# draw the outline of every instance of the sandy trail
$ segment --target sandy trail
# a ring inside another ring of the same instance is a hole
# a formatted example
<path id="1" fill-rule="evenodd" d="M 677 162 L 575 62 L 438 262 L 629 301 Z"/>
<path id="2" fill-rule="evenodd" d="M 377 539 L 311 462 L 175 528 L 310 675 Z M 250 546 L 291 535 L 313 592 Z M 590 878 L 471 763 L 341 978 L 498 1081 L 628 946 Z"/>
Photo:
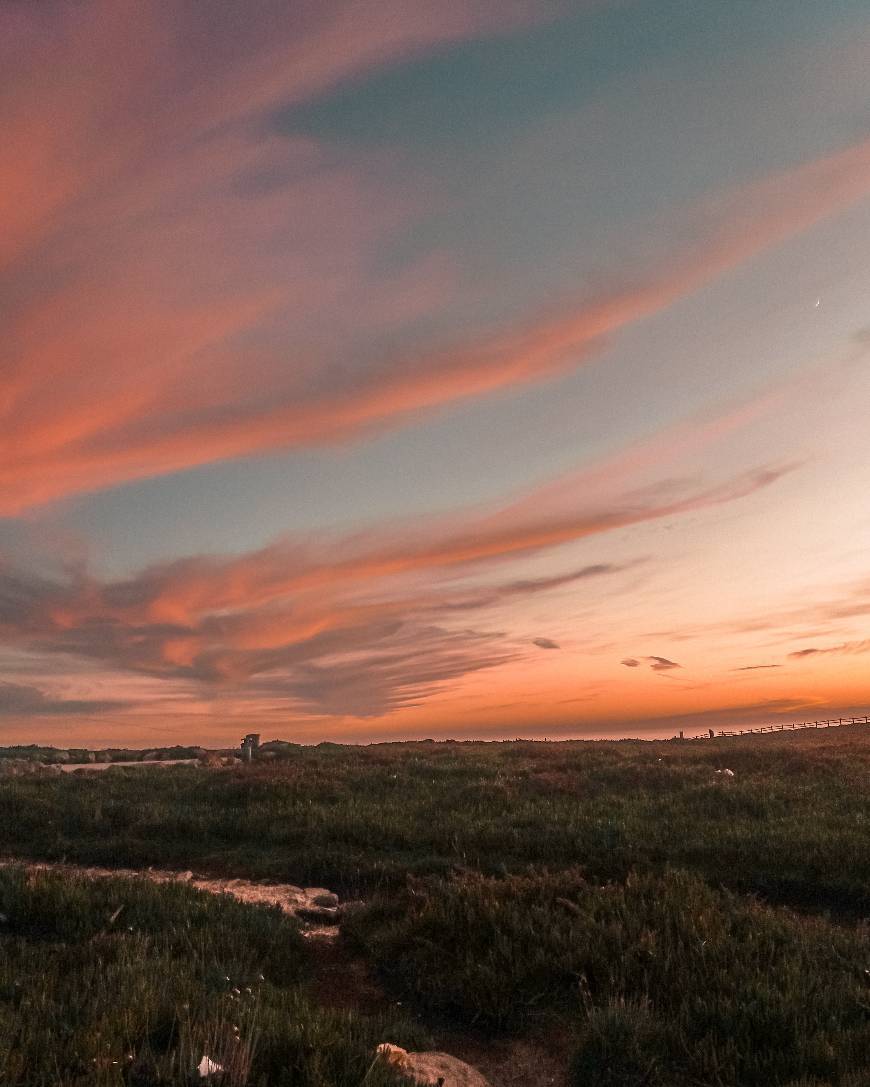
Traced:
<path id="1" fill-rule="evenodd" d="M 115 762 L 89 763 L 65 763 L 55 764 L 63 773 L 72 773 L 78 771 L 97 772 L 117 768 L 166 767 L 183 765 L 192 766 L 200 765 L 199 759 L 178 759 L 176 760 L 140 760 L 132 762 L 119 761 Z"/>
<path id="2" fill-rule="evenodd" d="M 247 880 L 239 878 L 226 879 L 198 876 L 189 871 L 177 871 L 149 868 L 141 870 L 121 868 L 113 869 L 52 862 L 33 861 L 11 857 L 0 858 L 0 867 L 20 866 L 35 872 L 49 872 L 88 879 L 116 878 L 148 880 L 157 883 L 174 883 L 183 882 L 199 890 L 216 895 L 225 894 L 245 903 L 279 907 L 283 911 L 299 918 L 303 922 L 302 933 L 309 938 L 335 938 L 338 934 L 338 925 L 340 910 L 338 896 L 323 887 L 301 887 L 290 884 Z"/>

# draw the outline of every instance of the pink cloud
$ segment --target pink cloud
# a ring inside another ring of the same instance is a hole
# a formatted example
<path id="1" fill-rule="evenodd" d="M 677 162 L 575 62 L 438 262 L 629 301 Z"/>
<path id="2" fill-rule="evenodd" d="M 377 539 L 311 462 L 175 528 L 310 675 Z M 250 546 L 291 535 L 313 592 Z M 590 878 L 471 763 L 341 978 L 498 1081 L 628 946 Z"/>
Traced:
<path id="1" fill-rule="evenodd" d="M 0 107 L 0 206 L 7 226 L 0 241 L 0 276 L 7 333 L 0 351 L 0 420 L 3 424 L 0 513 L 12 514 L 52 499 L 226 459 L 355 438 L 463 400 L 551 377 L 579 365 L 618 329 L 656 313 L 773 245 L 866 196 L 870 188 L 870 143 L 865 142 L 714 199 L 689 213 L 700 240 L 684 251 L 666 254 L 647 280 L 585 297 L 448 349 L 398 351 L 366 366 L 352 362 L 347 345 L 375 327 L 383 340 L 420 316 L 442 314 L 455 285 L 450 254 L 439 251 L 391 274 L 377 267 L 380 249 L 421 214 L 420 195 L 398 180 L 385 157 L 358 153 L 352 159 L 306 138 L 279 139 L 262 121 L 267 112 L 437 45 L 507 30 L 552 11 L 537 4 L 465 3 L 263 4 L 261 20 L 211 20 L 205 34 L 199 6 L 181 9 L 170 19 L 153 3 L 92 1 L 86 4 L 13 5 L 0 11 L 1 56 L 12 92 Z"/>
<path id="2" fill-rule="evenodd" d="M 525 660 L 532 646 L 557 645 L 549 639 L 515 641 L 486 621 L 487 612 L 500 604 L 615 574 L 621 569 L 602 562 L 542 578 L 508 580 L 469 589 L 442 583 L 439 575 L 494 573 L 506 562 L 629 526 L 730 503 L 773 484 L 786 469 L 760 469 L 712 486 L 664 481 L 641 492 L 614 491 L 608 503 L 586 501 L 580 484 L 571 503 L 556 512 L 549 501 L 537 509 L 534 492 L 489 514 L 463 514 L 431 521 L 423 530 L 399 526 L 343 538 L 321 538 L 315 550 L 303 539 L 290 539 L 232 558 L 196 556 L 148 568 L 125 581 L 103 582 L 78 569 L 65 578 L 45 579 L 10 569 L 0 570 L 0 643 L 47 659 L 57 654 L 91 661 L 102 668 L 198 685 L 200 690 L 216 692 L 230 689 L 288 699 L 312 712 L 332 712 L 378 714 L 427 699 L 441 685 L 460 682 L 462 676 Z M 654 669 L 677 667 L 663 658 L 650 658 Z"/>

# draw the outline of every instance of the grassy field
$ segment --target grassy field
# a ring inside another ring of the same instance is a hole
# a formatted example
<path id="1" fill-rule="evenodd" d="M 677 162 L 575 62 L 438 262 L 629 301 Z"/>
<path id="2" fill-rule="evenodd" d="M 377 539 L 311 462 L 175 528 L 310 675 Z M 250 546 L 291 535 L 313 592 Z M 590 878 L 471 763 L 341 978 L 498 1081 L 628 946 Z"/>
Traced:
<path id="1" fill-rule="evenodd" d="M 203 894 L 178 884 L 156 886 L 131 880 L 87 881 L 10 869 L 0 872 L 0 909 L 3 917 L 0 962 L 0 1082 L 6 1087 L 66 1087 L 85 1083 L 110 1087 L 190 1084 L 200 1078 L 194 1069 L 205 1055 L 225 1069 L 219 1083 L 305 1087 L 358 1087 L 368 1073 L 365 1087 L 386 1087 L 402 1082 L 384 1066 L 371 1068 L 373 1048 L 385 1037 L 404 1039 L 405 1046 L 426 1044 L 427 1035 L 401 1015 L 362 1017 L 319 1009 L 307 990 L 312 954 L 294 922 L 280 912 Z"/>
<path id="2" fill-rule="evenodd" d="M 466 1030 L 481 1038 L 560 1038 L 571 1085 L 853 1087 L 870 1082 L 870 939 L 861 918 L 870 913 L 870 730 L 861 726 L 824 732 L 691 742 L 435 744 L 291 748 L 282 759 L 231 769 L 114 769 L 98 776 L 14 777 L 0 785 L 0 851 L 17 856 L 114 865 L 180 867 L 211 873 L 326 885 L 365 904 L 349 911 L 342 930 L 343 955 L 365 963 L 388 997 L 410 1011 L 406 1021 L 388 1025 L 364 1013 L 319 1010 L 305 982 L 309 953 L 284 917 L 238 905 L 203 906 L 189 888 L 153 888 L 132 931 L 102 927 L 120 903 L 120 891 L 3 875 L 2 998 L 0 1083 L 74 1083 L 71 1061 L 98 1062 L 102 1054 L 69 1047 L 63 1009 L 78 973 L 94 979 L 96 996 L 76 1001 L 74 1019 L 113 1050 L 146 1054 L 139 1082 L 121 1065 L 100 1066 L 105 1083 L 177 1083 L 225 1010 L 221 979 L 261 974 L 254 1055 L 235 1072 L 238 1083 L 358 1084 L 375 1041 L 410 1042 L 413 1032 Z M 24 1015 L 15 977 L 42 992 L 38 1028 Z M 132 1019 L 113 984 L 150 994 Z M 328 1067 L 307 1066 L 305 1035 L 320 1038 Z M 94 942 L 114 949 L 102 974 L 91 952 Z M 288 1041 L 286 1020 L 313 1024 Z M 43 1078 L 21 1078 L 36 1054 Z M 230 927 L 252 927 L 251 938 L 229 940 Z M 69 1078 L 50 1078 L 53 1052 Z"/>

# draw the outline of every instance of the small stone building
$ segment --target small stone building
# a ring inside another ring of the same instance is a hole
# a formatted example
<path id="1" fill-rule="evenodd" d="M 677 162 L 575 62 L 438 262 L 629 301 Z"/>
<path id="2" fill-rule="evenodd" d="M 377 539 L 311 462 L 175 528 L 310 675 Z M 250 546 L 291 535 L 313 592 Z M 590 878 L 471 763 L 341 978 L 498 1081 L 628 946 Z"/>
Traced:
<path id="1" fill-rule="evenodd" d="M 258 750 L 260 745 L 260 734 L 251 733 L 246 735 L 241 742 L 240 747 L 243 759 L 247 761 L 251 761 L 254 752 Z"/>

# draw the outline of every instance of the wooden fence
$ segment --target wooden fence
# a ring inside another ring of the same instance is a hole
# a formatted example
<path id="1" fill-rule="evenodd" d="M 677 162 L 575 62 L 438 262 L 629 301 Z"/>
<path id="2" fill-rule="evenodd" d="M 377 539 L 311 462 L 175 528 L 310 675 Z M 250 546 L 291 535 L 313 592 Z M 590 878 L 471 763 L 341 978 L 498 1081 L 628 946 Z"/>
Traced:
<path id="1" fill-rule="evenodd" d="M 694 739 L 700 739 L 724 737 L 732 737 L 765 733 L 797 730 L 802 729 L 839 727 L 843 725 L 856 724 L 870 724 L 870 714 L 856 717 L 831 719 L 774 724 L 739 730 L 710 730 L 687 738 Z M 678 738 L 682 739 L 686 738 L 681 731 Z"/>

